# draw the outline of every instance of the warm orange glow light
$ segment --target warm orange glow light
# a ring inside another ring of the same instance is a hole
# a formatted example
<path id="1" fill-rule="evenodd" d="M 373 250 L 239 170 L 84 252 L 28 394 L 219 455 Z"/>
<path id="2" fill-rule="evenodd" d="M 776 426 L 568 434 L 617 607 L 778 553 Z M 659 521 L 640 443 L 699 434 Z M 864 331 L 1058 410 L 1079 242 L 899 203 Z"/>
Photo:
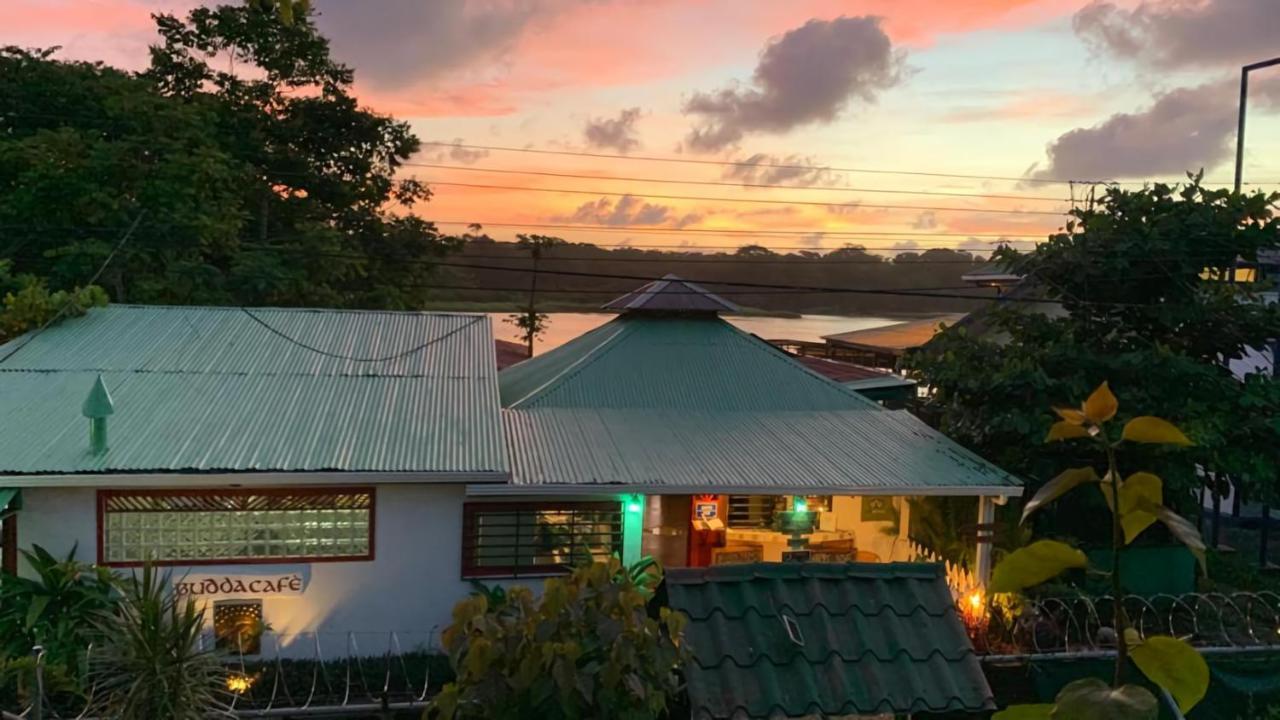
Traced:
<path id="1" fill-rule="evenodd" d="M 226 686 L 229 691 L 239 694 L 246 692 L 254 685 L 255 678 L 244 675 L 230 675 L 226 681 Z"/>

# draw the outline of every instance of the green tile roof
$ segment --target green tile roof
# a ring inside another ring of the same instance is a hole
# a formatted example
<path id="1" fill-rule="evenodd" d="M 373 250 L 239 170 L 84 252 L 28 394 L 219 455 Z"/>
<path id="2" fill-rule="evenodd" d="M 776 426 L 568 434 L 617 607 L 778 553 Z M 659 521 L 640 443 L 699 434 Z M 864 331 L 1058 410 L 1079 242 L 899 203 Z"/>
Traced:
<path id="1" fill-rule="evenodd" d="M 685 636 L 693 659 L 685 668 L 693 717 L 699 720 L 992 710 L 992 695 L 958 614 L 940 565 L 919 564 L 855 564 L 765 563 L 667 570 L 666 585 L 669 605 L 690 617 Z"/>
<path id="2" fill-rule="evenodd" d="M 499 377 L 514 485 L 548 491 L 569 486 L 628 487 L 660 492 L 803 492 L 907 494 L 1020 494 L 1020 482 L 904 412 L 887 410 L 856 392 L 824 378 L 764 342 L 715 317 L 626 314 L 554 350 L 502 371 Z"/>
<path id="3" fill-rule="evenodd" d="M 22 348 L 0 366 L 0 392 L 5 408 L 0 417 L 0 474 L 275 472 L 380 472 L 504 481 L 508 467 L 500 425 L 490 323 L 483 315 L 287 309 L 254 309 L 258 321 L 236 308 L 131 306 L 121 305 L 92 310 L 86 316 L 62 322 L 29 340 L 25 335 L 0 348 L 0 357 L 17 346 Z M 88 424 L 81 409 L 100 374 L 110 396 L 109 451 L 95 456 L 89 452 Z M 349 358 L 380 358 L 423 347 L 388 361 L 363 362 Z M 304 349 L 281 334 L 324 352 Z"/>

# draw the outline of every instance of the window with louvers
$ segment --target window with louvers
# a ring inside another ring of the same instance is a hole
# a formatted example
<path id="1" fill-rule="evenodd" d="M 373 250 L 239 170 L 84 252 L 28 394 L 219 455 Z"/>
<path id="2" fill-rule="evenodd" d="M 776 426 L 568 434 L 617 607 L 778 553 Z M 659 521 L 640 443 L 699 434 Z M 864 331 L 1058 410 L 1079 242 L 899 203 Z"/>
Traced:
<path id="1" fill-rule="evenodd" d="M 462 545 L 463 577 L 512 577 L 561 573 L 579 564 L 605 560 L 622 551 L 622 512 L 619 502 L 566 502 L 560 503 L 467 503 L 464 507 L 464 523 Z"/>
<path id="2" fill-rule="evenodd" d="M 303 488 L 295 489 L 99 491 L 100 563 L 123 567 L 150 562 L 160 565 L 238 564 L 288 561 L 367 560 L 373 556 L 374 496 L 373 488 Z"/>

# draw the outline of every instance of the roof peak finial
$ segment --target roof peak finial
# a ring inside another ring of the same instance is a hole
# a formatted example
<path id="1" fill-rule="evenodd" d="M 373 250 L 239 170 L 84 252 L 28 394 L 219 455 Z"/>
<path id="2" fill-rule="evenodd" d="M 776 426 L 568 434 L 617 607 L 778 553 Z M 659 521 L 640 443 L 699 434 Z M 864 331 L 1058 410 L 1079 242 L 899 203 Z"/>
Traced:
<path id="1" fill-rule="evenodd" d="M 96 378 L 92 388 L 82 404 L 82 414 L 90 420 L 90 438 L 91 450 L 95 455 L 104 453 L 107 449 L 107 417 L 114 413 L 114 404 L 100 372 Z"/>

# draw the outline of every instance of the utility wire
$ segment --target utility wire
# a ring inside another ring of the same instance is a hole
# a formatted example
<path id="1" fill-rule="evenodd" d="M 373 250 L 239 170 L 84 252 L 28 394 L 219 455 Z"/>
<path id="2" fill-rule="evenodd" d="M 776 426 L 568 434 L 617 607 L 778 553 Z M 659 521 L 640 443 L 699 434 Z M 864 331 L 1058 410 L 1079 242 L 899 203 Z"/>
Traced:
<path id="1" fill-rule="evenodd" d="M 124 234 L 112 249 L 106 258 L 86 284 L 85 287 L 93 286 L 97 282 L 118 253 L 130 239 L 146 212 L 142 209 Z M 4 363 L 28 345 L 58 320 L 62 318 L 74 303 L 68 301 L 57 313 L 43 324 L 35 331 L 27 336 L 26 340 L 0 358 L 0 364 Z"/>
<path id="2" fill-rule="evenodd" d="M 447 339 L 475 325 L 485 318 L 477 317 L 469 322 L 428 341 L 404 351 L 380 357 L 366 357 L 347 355 L 327 351 L 299 340 L 274 327 L 246 307 L 242 306 L 238 308 L 247 316 L 273 334 L 299 347 L 327 357 L 355 362 L 379 363 L 398 359 L 418 352 Z"/>
<path id="3" fill-rule="evenodd" d="M 820 236 L 831 239 L 858 239 L 886 237 L 943 237 L 1017 239 L 1043 238 L 1053 232 L 1047 229 L 1035 234 L 992 233 L 950 233 L 946 232 L 837 230 L 813 229 L 744 229 L 682 228 L 642 225 L 629 225 L 485 222 L 454 220 L 426 220 L 436 225 L 465 226 L 476 224 L 486 227 L 525 229 L 554 229 L 608 232 L 622 232 L 632 235 L 665 234 L 692 234 L 734 236 Z M 121 232 L 127 228 L 118 226 L 56 225 L 10 223 L 0 225 L 0 229 L 20 230 Z M 179 223 L 146 227 L 163 229 L 196 228 L 204 226 L 195 223 L 185 224 Z M 797 249 L 815 249 L 810 246 L 797 246 Z"/>
<path id="4" fill-rule="evenodd" d="M 934 206 L 871 204 L 854 201 L 844 203 L 754 198 L 739 198 L 675 195 L 663 195 L 647 193 L 633 193 L 563 188 L 555 188 L 474 183 L 446 182 L 424 179 L 427 185 L 481 189 L 620 197 L 633 197 L 643 199 L 682 200 L 750 204 L 796 205 L 833 208 L 899 210 L 991 214 L 1065 216 L 1067 212 L 1008 209 L 992 209 Z"/>
<path id="5" fill-rule="evenodd" d="M 832 166 L 703 159 L 639 155 L 614 154 L 582 151 L 556 150 L 458 143 L 441 141 L 423 141 L 423 145 L 491 151 L 638 161 L 702 165 L 811 171 L 826 170 L 834 172 L 912 176 L 1033 183 L 1040 184 L 1096 184 L 1139 185 L 1166 181 L 1151 179 L 1123 181 L 1109 181 L 1080 179 L 1019 177 L 876 168 L 836 167 Z M 1204 181 L 1205 185 L 1230 185 L 1230 182 Z M 1253 181 L 1257 184 L 1274 184 L 1275 181 Z"/>
<path id="6" fill-rule="evenodd" d="M 609 176 L 530 170 L 523 170 L 465 165 L 412 162 L 403 162 L 404 166 L 472 172 L 579 179 L 597 181 L 620 181 L 644 183 L 691 185 L 743 188 L 849 192 L 971 198 L 1019 200 L 1062 203 L 1063 199 L 1059 197 L 1030 195 L 1016 195 L 870 188 L 824 185 L 792 185 L 772 183 L 715 181 L 607 175 Z"/>

